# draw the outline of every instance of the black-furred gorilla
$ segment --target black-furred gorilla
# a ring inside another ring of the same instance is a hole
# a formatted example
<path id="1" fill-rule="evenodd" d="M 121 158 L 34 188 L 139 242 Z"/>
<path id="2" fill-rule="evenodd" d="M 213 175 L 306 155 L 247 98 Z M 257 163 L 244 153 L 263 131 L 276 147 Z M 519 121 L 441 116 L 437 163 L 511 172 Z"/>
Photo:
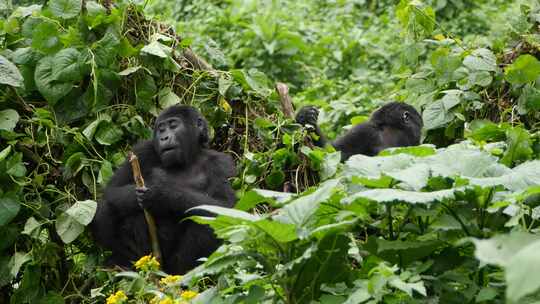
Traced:
<path id="1" fill-rule="evenodd" d="M 176 105 L 166 109 L 160 114 L 155 123 L 153 139 L 139 143 L 133 149 L 139 159 L 142 175 L 145 180 L 145 188 L 136 188 L 130 164 L 127 160 L 114 174 L 106 188 L 103 197 L 91 226 L 93 234 L 99 244 L 113 252 L 108 264 L 129 267 L 142 256 L 152 253 L 147 225 L 141 206 L 150 212 L 155 219 L 162 256 L 162 269 L 168 273 L 183 273 L 193 268 L 198 264 L 197 259 L 209 256 L 220 244 L 209 227 L 188 220 L 180 221 L 191 215 L 208 215 L 198 211 L 185 212 L 190 208 L 205 204 L 232 207 L 236 199 L 228 179 L 235 174 L 234 164 L 230 156 L 207 148 L 209 138 L 207 121 L 195 108 L 183 105 Z"/>
<path id="2" fill-rule="evenodd" d="M 373 113 L 369 121 L 355 126 L 342 136 L 331 142 L 335 149 L 341 152 L 341 161 L 347 160 L 351 156 L 355 154 L 362 154 L 370 156 L 376 155 L 382 150 L 391 147 L 397 147 L 419 145 L 421 136 L 421 130 L 423 126 L 423 120 L 419 113 L 411 106 L 407 104 L 398 102 L 390 102 L 377 110 Z M 312 106 L 306 106 L 300 109 L 296 117 L 296 121 L 303 125 L 310 125 L 314 128 L 314 132 L 318 138 L 313 142 L 318 146 L 323 147 L 328 142 L 317 124 L 318 114 L 318 110 Z"/>

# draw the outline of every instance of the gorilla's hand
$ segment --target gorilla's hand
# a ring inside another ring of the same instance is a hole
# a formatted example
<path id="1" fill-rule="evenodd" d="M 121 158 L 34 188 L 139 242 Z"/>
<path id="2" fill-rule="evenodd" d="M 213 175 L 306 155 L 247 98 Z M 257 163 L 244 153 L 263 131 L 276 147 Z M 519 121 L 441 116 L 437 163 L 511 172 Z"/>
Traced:
<path id="1" fill-rule="evenodd" d="M 303 106 L 298 112 L 296 116 L 296 122 L 304 126 L 308 124 L 314 127 L 317 126 L 317 123 L 319 112 L 317 108 L 313 106 Z"/>
<path id="2" fill-rule="evenodd" d="M 150 199 L 152 192 L 149 188 L 145 187 L 136 187 L 136 196 L 137 202 L 141 208 L 149 209 L 148 208 L 148 206 L 151 200 Z"/>

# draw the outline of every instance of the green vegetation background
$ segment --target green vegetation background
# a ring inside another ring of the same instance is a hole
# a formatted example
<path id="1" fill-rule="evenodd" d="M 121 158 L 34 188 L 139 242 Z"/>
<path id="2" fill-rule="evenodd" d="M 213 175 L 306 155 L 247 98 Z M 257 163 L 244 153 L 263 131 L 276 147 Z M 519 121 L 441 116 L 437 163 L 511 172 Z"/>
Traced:
<path id="1" fill-rule="evenodd" d="M 537 1 L 471 0 L 361 0 L 307 1 L 204 0 L 128 2 L 64 0 L 36 1 L 1 0 L 0 13 L 0 303 L 416 303 L 540 303 L 540 239 L 538 235 L 540 212 L 540 82 L 540 6 Z M 104 257 L 85 228 L 92 219 L 103 187 L 136 140 L 151 137 L 151 123 L 160 110 L 177 102 L 196 105 L 212 125 L 212 148 L 234 155 L 239 173 L 232 182 L 240 201 L 234 211 L 204 207 L 220 216 L 194 219 L 209 224 L 225 243 L 205 264 L 180 278 L 167 276 L 148 263 L 129 273 L 100 269 Z M 287 83 L 296 108 L 309 104 L 321 107 L 320 124 L 331 138 L 367 118 L 377 106 L 391 100 L 406 101 L 422 111 L 425 126 L 423 146 L 385 151 L 375 157 L 356 156 L 339 165 L 339 155 L 330 149 L 313 148 L 302 129 L 283 113 L 274 86 L 277 81 Z"/>

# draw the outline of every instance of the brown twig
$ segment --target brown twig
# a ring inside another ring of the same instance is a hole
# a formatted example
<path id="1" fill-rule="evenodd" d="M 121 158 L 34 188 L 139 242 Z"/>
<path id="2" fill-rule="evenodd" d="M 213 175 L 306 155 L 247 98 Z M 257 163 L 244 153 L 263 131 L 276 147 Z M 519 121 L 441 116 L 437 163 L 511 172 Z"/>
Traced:
<path id="1" fill-rule="evenodd" d="M 159 242 L 157 234 L 157 227 L 155 221 L 153 217 L 147 210 L 143 209 L 145 218 L 148 226 L 148 230 L 150 238 L 153 256 L 160 262 L 162 257 L 160 249 Z M 134 180 L 137 188 L 145 188 L 144 180 L 141 173 L 140 166 L 137 156 L 133 152 L 129 152 L 128 158 L 132 168 Z"/>
<path id="2" fill-rule="evenodd" d="M 292 104 L 292 99 L 289 94 L 289 89 L 287 85 L 283 83 L 279 82 L 277 82 L 275 86 L 275 88 L 280 98 L 281 106 L 282 106 L 282 110 L 285 116 L 289 118 L 294 119 L 294 110 Z"/>

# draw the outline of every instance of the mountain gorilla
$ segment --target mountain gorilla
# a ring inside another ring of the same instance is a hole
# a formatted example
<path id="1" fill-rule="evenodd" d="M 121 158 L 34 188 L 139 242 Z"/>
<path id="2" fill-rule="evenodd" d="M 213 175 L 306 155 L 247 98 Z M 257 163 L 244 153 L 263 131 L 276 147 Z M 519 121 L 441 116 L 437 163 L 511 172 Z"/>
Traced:
<path id="1" fill-rule="evenodd" d="M 232 207 L 235 202 L 235 196 L 228 179 L 235 174 L 234 164 L 230 156 L 207 148 L 209 138 L 207 121 L 195 108 L 183 105 L 175 105 L 163 111 L 156 120 L 152 140 L 144 141 L 136 145 L 133 149 L 141 164 L 141 172 L 146 184 L 144 188 L 136 188 L 130 164 L 127 160 L 115 173 L 104 191 L 103 200 L 98 206 L 96 215 L 91 225 L 92 232 L 98 243 L 112 252 L 109 264 L 127 267 L 141 257 L 151 253 L 151 245 L 142 207 L 152 214 L 156 223 L 159 242 L 162 254 L 162 269 L 168 273 L 183 273 L 195 267 L 199 258 L 208 256 L 220 245 L 209 227 L 188 220 L 180 221 L 191 215 L 208 215 L 200 211 L 185 212 L 190 208 L 205 204 L 227 207 Z"/>
<path id="2" fill-rule="evenodd" d="M 382 150 L 391 147 L 411 146 L 420 144 L 421 130 L 423 126 L 422 116 L 411 106 L 404 103 L 392 102 L 385 105 L 373 113 L 369 121 L 355 126 L 344 135 L 331 142 L 332 145 L 336 150 L 341 151 L 341 159 L 344 161 L 354 154 L 362 154 L 370 156 L 376 155 Z M 315 145 L 322 147 L 328 142 L 317 124 L 318 114 L 318 110 L 312 106 L 306 106 L 300 109 L 296 117 L 296 121 L 300 124 L 304 125 L 311 125 L 318 138 L 314 141 Z"/>

